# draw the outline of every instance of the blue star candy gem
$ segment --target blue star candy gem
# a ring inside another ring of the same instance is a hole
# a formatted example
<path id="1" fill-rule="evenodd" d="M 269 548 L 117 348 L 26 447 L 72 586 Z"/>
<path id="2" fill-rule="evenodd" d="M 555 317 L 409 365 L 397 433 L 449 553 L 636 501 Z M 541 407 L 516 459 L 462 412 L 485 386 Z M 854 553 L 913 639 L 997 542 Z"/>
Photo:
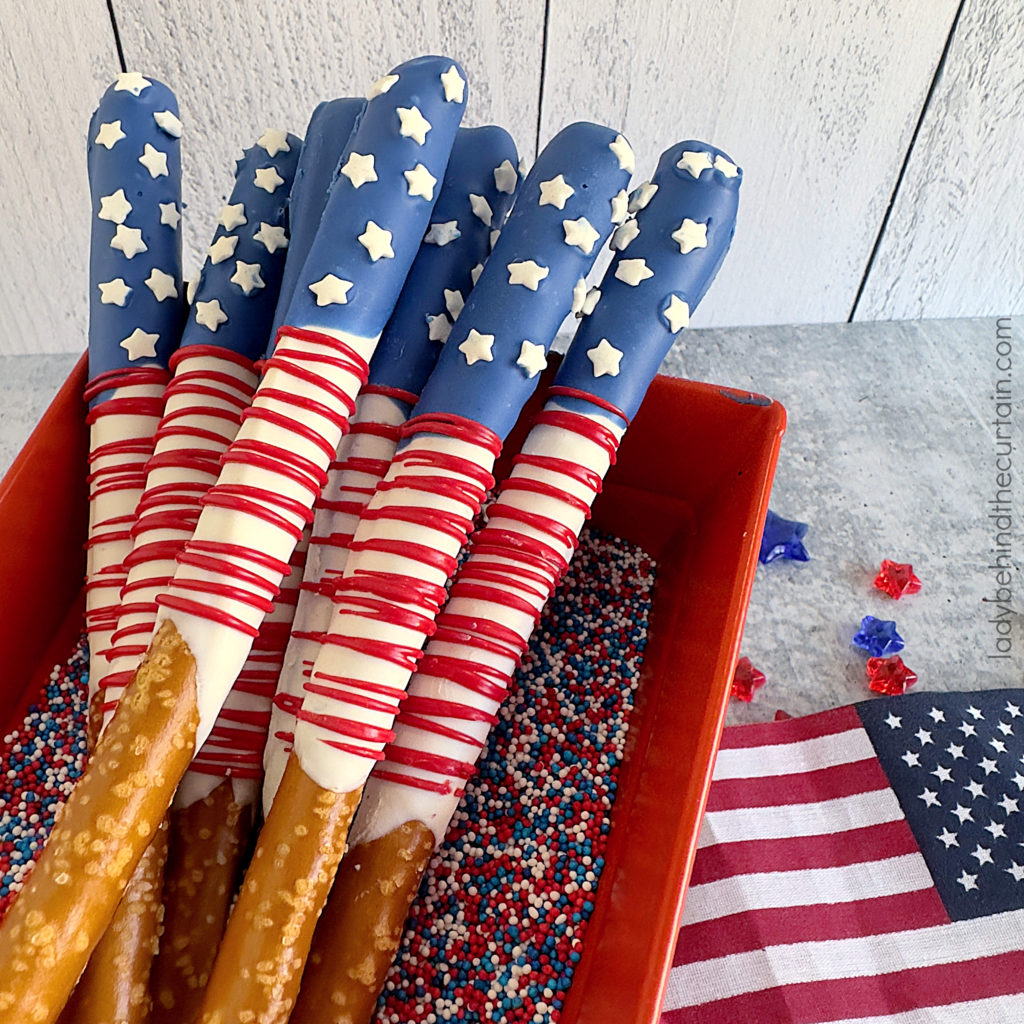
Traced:
<path id="1" fill-rule="evenodd" d="M 809 561 L 809 555 L 802 542 L 808 528 L 807 524 L 796 521 L 789 521 L 769 510 L 766 519 L 759 554 L 759 562 L 766 564 L 778 558 L 784 558 L 801 561 Z"/>
<path id="2" fill-rule="evenodd" d="M 897 633 L 895 622 L 890 620 L 881 620 L 869 615 L 862 619 L 860 629 L 854 636 L 852 641 L 853 645 L 865 651 L 871 656 L 877 658 L 887 657 L 901 651 L 905 646 L 903 638 Z"/>

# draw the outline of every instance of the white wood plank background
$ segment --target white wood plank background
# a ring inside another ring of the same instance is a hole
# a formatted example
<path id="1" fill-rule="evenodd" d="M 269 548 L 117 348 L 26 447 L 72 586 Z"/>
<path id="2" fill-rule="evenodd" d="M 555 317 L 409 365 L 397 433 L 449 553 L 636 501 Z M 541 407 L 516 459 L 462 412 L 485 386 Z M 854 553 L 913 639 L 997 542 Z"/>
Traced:
<path id="1" fill-rule="evenodd" d="M 1024 4 L 967 0 L 951 43 L 947 62 L 928 108 L 855 316 L 859 320 L 1006 314 L 1024 310 L 1024 206 L 1021 202 L 1024 158 Z"/>
<path id="2" fill-rule="evenodd" d="M 384 68 L 423 51 L 446 52 L 462 60 L 472 77 L 471 124 L 494 120 L 509 127 L 529 160 L 539 128 L 542 142 L 568 121 L 588 117 L 622 127 L 638 152 L 638 175 L 649 172 L 662 148 L 682 137 L 702 137 L 727 149 L 746 171 L 735 249 L 695 323 L 726 325 L 847 320 L 869 265 L 857 319 L 1024 313 L 1024 192 L 1020 188 L 1024 142 L 1024 19 L 1018 0 L 967 0 L 908 161 L 907 154 L 953 21 L 959 0 L 841 0 L 801 5 L 792 0 L 725 0 L 718 4 L 657 0 L 625 6 L 613 0 L 401 0 L 354 0 L 343 7 L 321 0 L 264 6 L 247 0 L 112 0 L 127 64 L 166 80 L 178 93 L 185 122 L 186 266 L 197 268 L 217 210 L 231 186 L 232 159 L 268 125 L 301 133 L 316 101 L 359 91 Z M 5 10 L 0 40 L 10 70 L 0 83 L 0 116 L 6 145 L 0 151 L 0 313 L 5 318 L 0 353 L 70 351 L 85 344 L 88 214 L 84 148 L 87 117 L 118 67 L 114 32 L 104 0 L 41 0 Z"/>
<path id="3" fill-rule="evenodd" d="M 661 152 L 675 141 L 695 137 L 719 146 L 744 168 L 736 238 L 720 276 L 692 323 L 696 325 L 846 321 L 955 12 L 957 0 L 909 0 L 895 5 L 866 0 L 820 3 L 732 0 L 716 4 L 650 3 L 643 14 L 618 0 L 592 0 L 584 7 L 573 0 L 552 0 L 542 120 L 543 137 L 580 116 L 620 124 L 637 152 L 637 175 L 649 176 Z"/>
<path id="4" fill-rule="evenodd" d="M 470 80 L 468 123 L 500 123 L 507 127 L 528 159 L 532 159 L 537 125 L 544 14 L 544 0 L 479 0 L 471 5 L 452 0 L 394 0 L 384 7 L 373 0 L 351 0 L 343 5 L 322 0 L 277 4 L 235 3 L 210 4 L 207 0 L 114 0 L 114 8 L 127 64 L 162 78 L 177 94 L 185 127 L 182 142 L 186 268 L 197 270 L 212 237 L 220 207 L 232 187 L 234 159 L 268 127 L 285 128 L 302 136 L 313 108 L 323 99 L 364 94 L 371 82 L 402 60 L 427 52 L 449 54 L 463 63 Z"/>
<path id="5" fill-rule="evenodd" d="M 73 7 L 58 0 L 39 0 L 30 4 L 4 4 L 0 43 L 5 69 L 0 78 L 0 230 L 0 350 L 5 354 L 78 351 L 85 346 L 90 216 L 84 142 L 88 121 L 100 96 L 120 68 L 104 0 L 82 0 Z"/>

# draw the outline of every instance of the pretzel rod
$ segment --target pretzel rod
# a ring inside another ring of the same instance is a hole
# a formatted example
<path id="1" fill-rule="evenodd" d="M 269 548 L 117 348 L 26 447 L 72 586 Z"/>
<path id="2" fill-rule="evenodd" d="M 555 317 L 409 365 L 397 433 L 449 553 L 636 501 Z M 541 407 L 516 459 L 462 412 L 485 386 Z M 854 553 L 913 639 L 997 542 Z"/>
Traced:
<path id="1" fill-rule="evenodd" d="M 208 492 L 194 536 L 180 556 L 175 576 L 159 600 L 158 628 L 147 656 L 122 699 L 107 734 L 121 735 L 120 719 L 131 720 L 133 744 L 157 749 L 168 759 L 147 803 L 120 809 L 113 821 L 130 829 L 122 842 L 96 838 L 98 848 L 116 845 L 126 871 L 114 882 L 78 890 L 74 908 L 55 898 L 49 852 L 45 851 L 34 874 L 0 929 L 0 977 L 35 971 L 49 945 L 31 943 L 15 930 L 27 917 L 47 934 L 63 934 L 69 917 L 77 921 L 76 944 L 68 943 L 56 983 L 30 995 L 39 1020 L 51 1020 L 68 994 L 59 979 L 79 973 L 196 748 L 206 739 L 286 571 L 292 553 L 366 375 L 366 363 L 391 312 L 429 218 L 433 203 L 408 193 L 400 169 L 416 158 L 442 176 L 464 106 L 440 76 L 465 84 L 455 64 L 433 56 L 406 63 L 386 78 L 349 143 L 355 152 L 377 153 L 377 188 L 335 185 L 308 260 L 291 306 L 290 322 L 301 326 L 285 328 L 215 486 Z M 125 757 L 111 756 L 102 742 L 50 837 L 76 878 L 91 860 L 88 842 L 118 794 L 132 788 Z M 166 700 L 180 720 L 134 718 L 134 694 L 157 653 L 171 647 L 179 655 L 161 681 Z M 383 228 L 369 216 L 371 212 L 392 228 Z"/>
<path id="2" fill-rule="evenodd" d="M 621 160 L 626 142 L 605 128 L 580 123 L 564 130 L 540 156 L 430 376 L 389 471 L 360 517 L 342 579 L 337 584 L 333 619 L 315 663 L 296 724 L 294 749 L 286 766 L 282 788 L 263 827 L 203 1003 L 202 1020 L 276 1019 L 291 1006 L 316 919 L 338 862 L 293 856 L 287 874 L 276 851 L 298 847 L 296 829 L 308 829 L 326 804 L 355 808 L 366 775 L 390 734 L 393 717 L 440 604 L 458 552 L 492 480 L 490 470 L 507 433 L 535 385 L 543 357 L 571 304 L 575 284 L 593 262 L 596 243 L 611 230 L 612 200 L 629 180 Z M 571 175 L 580 187 L 571 211 L 589 228 L 584 245 L 575 245 L 560 213 L 538 204 L 542 183 L 557 168 Z M 274 1012 L 263 1016 L 271 988 L 254 994 L 244 980 L 247 972 L 273 978 Z M 347 815 L 337 815 L 335 832 L 321 841 L 340 857 L 348 825 Z M 305 780 L 282 799 L 290 777 Z M 301 927 L 293 909 L 301 893 Z M 279 926 L 285 928 L 285 944 L 276 941 Z M 254 925 L 262 917 L 269 923 L 262 932 Z M 524 331 L 537 341 L 523 343 Z"/>
<path id="3" fill-rule="evenodd" d="M 677 316 L 681 304 L 688 313 L 700 301 L 727 252 L 734 229 L 740 174 L 726 155 L 699 142 L 684 142 L 665 151 L 653 179 L 636 192 L 633 218 L 623 225 L 611 243 L 618 250 L 602 282 L 600 299 L 580 328 L 520 452 L 450 590 L 450 597 L 396 720 L 394 737 L 367 783 L 350 834 L 350 845 L 316 934 L 292 1024 L 359 1024 L 369 1021 L 399 946 L 404 921 L 434 848 L 441 843 L 539 616 L 567 567 L 583 525 L 626 428 L 684 321 Z"/>
<path id="4" fill-rule="evenodd" d="M 88 168 L 93 216 L 90 255 L 89 385 L 86 390 L 90 433 L 89 480 L 89 540 L 87 548 L 86 627 L 90 645 L 90 707 L 106 667 L 103 656 L 116 625 L 124 576 L 123 560 L 131 549 L 130 531 L 145 480 L 145 465 L 153 449 L 153 435 L 162 412 L 168 361 L 180 338 L 185 309 L 181 286 L 181 238 L 178 229 L 181 202 L 180 127 L 174 95 L 165 85 L 134 72 L 121 74 L 103 96 L 88 126 Z"/>
<path id="5" fill-rule="evenodd" d="M 343 438 L 322 495 L 314 507 L 315 518 L 302 589 L 275 700 L 264 756 L 264 814 L 268 812 L 291 750 L 296 711 L 333 610 L 333 584 L 344 572 L 350 542 L 361 512 L 390 465 L 404 423 L 438 357 L 443 342 L 468 293 L 487 256 L 491 227 L 504 223 L 518 184 L 516 147 L 507 132 L 495 126 L 459 129 L 433 214 L 434 222 L 448 225 L 446 237 L 422 244 L 400 297 L 371 362 L 368 382 L 358 400 L 349 435 Z M 420 176 L 417 186 L 433 193 L 436 185 Z"/>

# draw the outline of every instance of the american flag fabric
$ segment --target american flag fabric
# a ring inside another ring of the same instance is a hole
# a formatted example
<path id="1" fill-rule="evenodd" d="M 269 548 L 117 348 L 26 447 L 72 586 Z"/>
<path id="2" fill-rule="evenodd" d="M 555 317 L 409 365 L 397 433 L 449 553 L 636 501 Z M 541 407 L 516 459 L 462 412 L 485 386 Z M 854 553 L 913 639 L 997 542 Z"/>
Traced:
<path id="1" fill-rule="evenodd" d="M 925 693 L 866 702 L 799 719 L 727 729 L 723 736 L 663 1008 L 662 1024 L 932 1024 L 1021 1024 L 1024 1012 L 1024 689 L 961 693 Z"/>

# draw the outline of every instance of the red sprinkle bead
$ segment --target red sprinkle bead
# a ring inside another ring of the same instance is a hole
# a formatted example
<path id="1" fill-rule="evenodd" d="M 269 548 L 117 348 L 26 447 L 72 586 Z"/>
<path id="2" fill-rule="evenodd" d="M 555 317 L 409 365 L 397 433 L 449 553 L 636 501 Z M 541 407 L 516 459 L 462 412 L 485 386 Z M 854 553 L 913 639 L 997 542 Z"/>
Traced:
<path id="1" fill-rule="evenodd" d="M 914 574 L 912 565 L 908 563 L 899 563 L 886 559 L 881 562 L 880 570 L 873 583 L 876 588 L 888 594 L 894 599 L 898 600 L 901 596 L 918 593 L 922 586 L 919 578 Z"/>
<path id="2" fill-rule="evenodd" d="M 867 659 L 866 670 L 870 690 L 890 696 L 901 695 L 917 681 L 917 675 L 906 666 L 899 655 L 893 655 L 886 658 L 872 657 Z"/>
<path id="3" fill-rule="evenodd" d="M 731 688 L 731 696 L 735 699 L 748 703 L 752 701 L 755 692 L 765 684 L 766 678 L 764 674 L 752 664 L 749 658 L 744 656 L 740 658 L 737 664 Z"/>

